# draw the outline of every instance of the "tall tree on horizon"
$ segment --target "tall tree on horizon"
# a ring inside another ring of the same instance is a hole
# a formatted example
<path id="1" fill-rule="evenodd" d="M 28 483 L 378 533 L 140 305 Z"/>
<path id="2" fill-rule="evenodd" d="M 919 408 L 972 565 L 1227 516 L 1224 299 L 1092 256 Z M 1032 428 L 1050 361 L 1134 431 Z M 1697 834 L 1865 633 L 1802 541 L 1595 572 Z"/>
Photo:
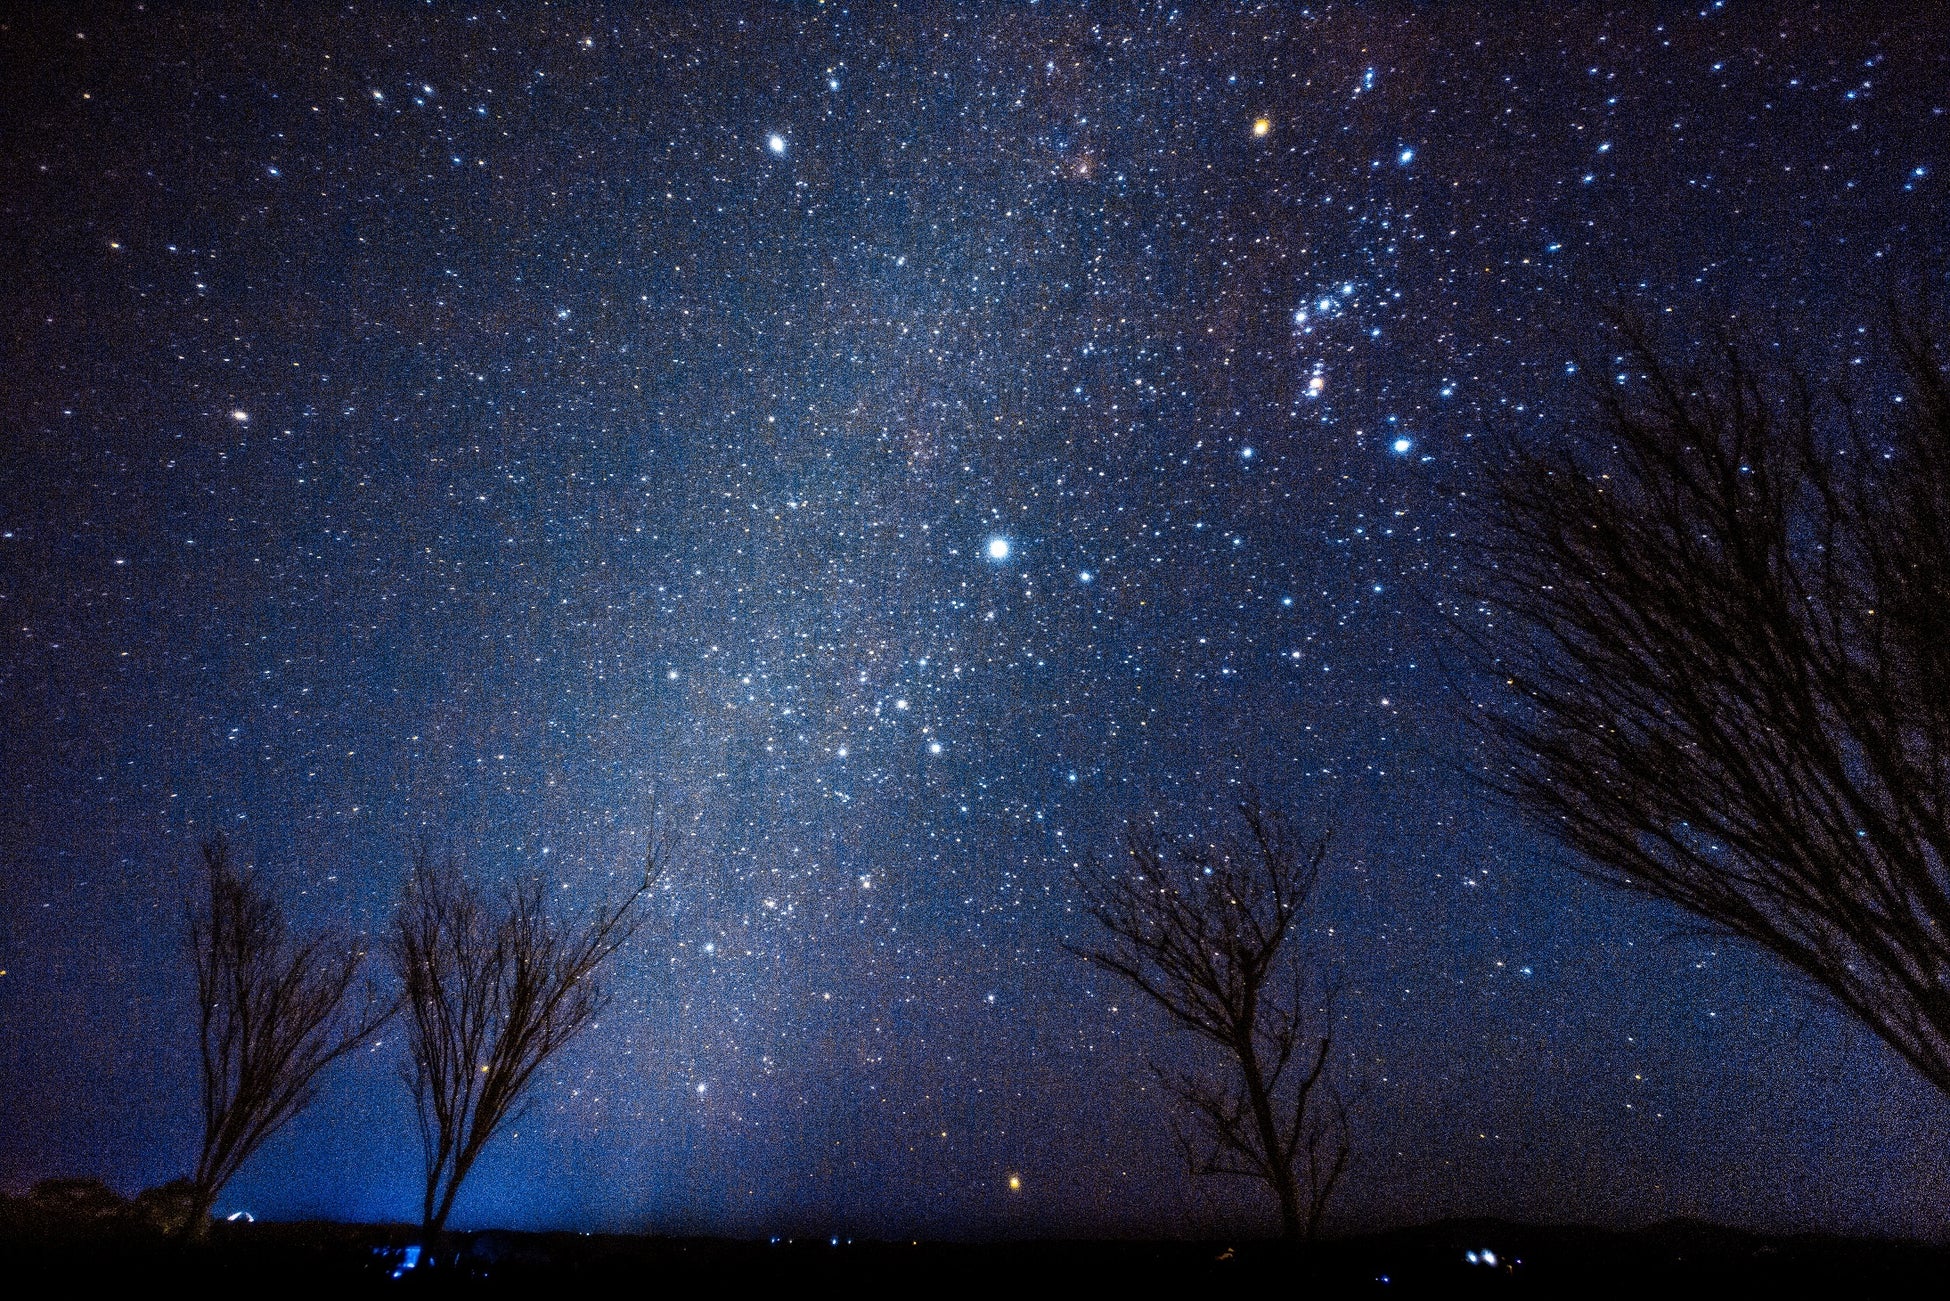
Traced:
<path id="1" fill-rule="evenodd" d="M 521 877 L 494 894 L 464 874 L 452 855 L 437 861 L 428 846 L 420 845 L 395 921 L 392 954 L 408 1019 L 408 1059 L 401 1071 L 413 1094 L 424 1157 L 422 1229 L 429 1238 L 443 1231 L 457 1194 L 483 1149 L 527 1092 L 539 1068 L 581 1032 L 605 1005 L 607 994 L 596 978 L 598 970 L 648 919 L 641 904 L 663 871 L 664 842 L 653 832 L 640 881 L 617 902 L 604 903 L 586 917 L 568 918 L 550 905 L 551 892 L 539 876 Z"/>
<path id="2" fill-rule="evenodd" d="M 347 1002 L 366 954 L 349 939 L 318 935 L 302 941 L 292 935 L 279 906 L 257 873 L 234 863 L 227 840 L 217 836 L 201 844 L 205 897 L 188 909 L 187 938 L 197 978 L 203 1131 L 197 1163 L 189 1182 L 189 1214 L 183 1232 L 194 1240 L 207 1234 L 211 1209 L 224 1186 L 264 1143 L 315 1099 L 320 1072 L 373 1034 L 394 1010 L 368 986 L 362 1009 L 349 1012 Z"/>
<path id="3" fill-rule="evenodd" d="M 1077 872 L 1086 907 L 1101 928 L 1102 940 L 1070 951 L 1112 972 L 1149 998 L 1176 1024 L 1220 1049 L 1228 1062 L 1220 1077 L 1157 1068 L 1160 1079 L 1179 1101 L 1191 1121 L 1177 1132 L 1194 1174 L 1238 1176 L 1263 1182 L 1275 1197 L 1283 1237 L 1312 1240 L 1348 1164 L 1350 1148 L 1346 1111 L 1332 1076 L 1332 997 L 1316 988 L 1292 934 L 1309 907 L 1329 850 L 1329 837 L 1300 840 L 1284 816 L 1250 793 L 1235 806 L 1243 830 L 1208 843 L 1196 833 L 1167 838 L 1152 824 L 1133 822 L 1126 831 L 1122 864 L 1091 861 Z"/>
<path id="4" fill-rule="evenodd" d="M 1467 633 L 1502 690 L 1475 705 L 1497 757 L 1490 782 L 1602 882 L 1676 906 L 1790 964 L 1883 1039 L 1938 1089 L 1950 1093 L 1950 389 L 1943 320 L 1920 306 L 1890 312 L 1896 390 L 1872 404 L 1823 390 L 1806 371 L 1757 362 L 1753 349 L 1725 341 L 1674 360 L 1639 325 L 1619 321 L 1625 377 L 1597 388 L 1593 418 L 1562 450 L 1518 453 L 1498 486 L 1477 585 L 1488 628 Z"/>

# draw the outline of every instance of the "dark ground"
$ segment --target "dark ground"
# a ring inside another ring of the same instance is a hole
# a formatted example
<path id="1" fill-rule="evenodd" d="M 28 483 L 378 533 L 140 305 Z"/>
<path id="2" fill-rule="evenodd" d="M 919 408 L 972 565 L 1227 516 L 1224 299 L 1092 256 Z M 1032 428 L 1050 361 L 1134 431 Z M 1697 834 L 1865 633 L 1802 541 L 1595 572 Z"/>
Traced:
<path id="1" fill-rule="evenodd" d="M 207 1292 L 352 1291 L 585 1292 L 614 1296 L 742 1292 L 763 1287 L 920 1295 L 1068 1291 L 1095 1297 L 1113 1289 L 1135 1294 L 1267 1287 L 1269 1294 L 1562 1295 L 1663 1292 L 1804 1293 L 1816 1288 L 1834 1295 L 1942 1295 L 1950 1277 L 1950 1248 L 1911 1242 L 1817 1236 L 1766 1236 L 1692 1222 L 1671 1222 L 1632 1232 L 1451 1220 L 1430 1226 L 1336 1239 L 1303 1253 L 1270 1243 L 1054 1241 L 966 1244 L 799 1239 L 763 1242 L 497 1231 L 450 1235 L 435 1268 L 400 1269 L 415 1234 L 409 1227 L 317 1223 L 216 1225 L 208 1245 L 184 1249 L 141 1229 L 20 1230 L 0 1246 L 0 1275 L 43 1293 L 126 1289 L 137 1295 L 186 1285 Z"/>

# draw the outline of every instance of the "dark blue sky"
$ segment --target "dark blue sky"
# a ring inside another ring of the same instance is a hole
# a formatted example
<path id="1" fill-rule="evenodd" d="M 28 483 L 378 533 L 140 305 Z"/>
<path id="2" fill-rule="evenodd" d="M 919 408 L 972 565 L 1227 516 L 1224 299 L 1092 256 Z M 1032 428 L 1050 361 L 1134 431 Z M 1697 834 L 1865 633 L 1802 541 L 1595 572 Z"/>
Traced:
<path id="1" fill-rule="evenodd" d="M 1586 409 L 1572 357 L 1602 346 L 1591 303 L 1616 297 L 1682 336 L 1729 321 L 1826 366 L 1873 356 L 1879 295 L 1944 249 L 1950 38 L 1933 6 L 1570 7 L 842 6 L 595 8 L 348 7 L 336 13 L 17 10 L 0 25 L 0 876 L 0 1182 L 95 1172 L 130 1190 L 186 1171 L 196 1123 L 181 906 L 194 842 L 222 828 L 251 854 L 302 922 L 382 930 L 415 834 L 450 840 L 483 875 L 542 871 L 580 902 L 621 881 L 641 851 L 654 784 L 680 849 L 656 922 L 612 970 L 615 1006 L 554 1068 L 462 1195 L 455 1222 L 751 1233 L 828 1226 L 895 1234 L 1166 1229 L 1255 1206 L 1248 1192 L 1188 1189 L 1145 1061 L 1163 1027 L 1060 947 L 1084 934 L 1066 871 L 1130 816 L 1160 809 L 1208 822 L 1244 779 L 1339 835 L 1312 947 L 1340 969 L 1342 1070 L 1359 1087 L 1357 1153 L 1339 1218 L 1369 1224 L 1465 1213 L 1628 1221 L 1687 1213 L 1751 1223 L 1942 1231 L 1944 1101 L 1767 963 L 1586 884 L 1470 784 L 1449 615 L 1493 438 L 1553 439 Z M 405 1219 L 416 1212 L 417 1153 L 392 1033 L 332 1074 L 324 1100 L 245 1168 L 222 1209 Z"/>

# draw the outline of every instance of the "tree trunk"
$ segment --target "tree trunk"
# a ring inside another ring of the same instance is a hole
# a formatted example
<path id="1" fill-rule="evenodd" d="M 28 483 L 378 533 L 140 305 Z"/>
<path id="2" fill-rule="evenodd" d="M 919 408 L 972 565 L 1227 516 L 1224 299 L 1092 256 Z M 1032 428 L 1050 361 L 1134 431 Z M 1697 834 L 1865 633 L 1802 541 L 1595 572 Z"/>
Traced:
<path id="1" fill-rule="evenodd" d="M 423 1227 L 423 1233 L 430 1239 L 444 1232 L 444 1227 L 450 1213 L 455 1190 L 450 1189 L 442 1200 L 438 1208 L 427 1220 Z"/>
<path id="2" fill-rule="evenodd" d="M 196 1189 L 190 1210 L 180 1233 L 184 1241 L 195 1244 L 207 1241 L 211 1220 L 211 1213 L 218 1190 L 213 1188 L 205 1189 L 200 1187 Z"/>
<path id="3" fill-rule="evenodd" d="M 473 1158 L 469 1157 L 464 1161 L 457 1156 L 443 1194 L 439 1198 L 437 1210 L 431 1210 L 424 1227 L 427 1235 L 437 1235 L 443 1231 L 460 1187 L 471 1167 Z M 428 1205 L 432 1204 L 431 1192 Z"/>
<path id="4" fill-rule="evenodd" d="M 1234 1051 L 1239 1058 L 1249 1102 L 1260 1138 L 1267 1178 L 1278 1198 L 1283 1238 L 1297 1242 L 1304 1238 L 1305 1232 L 1299 1208 L 1299 1195 L 1290 1162 L 1284 1159 L 1270 1097 L 1252 1044 L 1249 1039 L 1244 1045 L 1235 1045 Z"/>
<path id="5" fill-rule="evenodd" d="M 440 1215 L 438 1223 L 435 1218 L 436 1206 L 440 1188 L 438 1170 L 428 1176 L 423 1198 L 422 1219 L 423 1235 L 429 1236 L 440 1231 L 445 1219 L 444 1210 Z"/>

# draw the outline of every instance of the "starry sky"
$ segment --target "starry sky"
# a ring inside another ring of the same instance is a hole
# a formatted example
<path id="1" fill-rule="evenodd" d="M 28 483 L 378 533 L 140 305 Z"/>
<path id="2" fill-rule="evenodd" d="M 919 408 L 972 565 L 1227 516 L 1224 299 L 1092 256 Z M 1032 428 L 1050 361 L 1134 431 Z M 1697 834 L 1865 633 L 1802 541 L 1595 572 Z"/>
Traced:
<path id="1" fill-rule="evenodd" d="M 179 935 L 195 842 L 222 829 L 275 881 L 295 921 L 382 934 L 416 834 L 453 844 L 484 878 L 539 871 L 579 906 L 628 879 L 656 796 L 677 853 L 652 924 L 612 968 L 613 1006 L 554 1066 L 468 1183 L 455 1223 L 712 1232 L 1097 1233 L 1258 1222 L 1252 1190 L 1188 1185 L 1148 1068 L 1163 1024 L 1061 946 L 1087 937 L 1068 869 L 1138 815 L 1212 827 L 1244 781 L 1338 838 L 1322 900 L 1302 938 L 1340 982 L 1337 1059 L 1355 1099 L 1356 1155 L 1336 1220 L 1366 1226 L 1472 1213 L 1629 1223 L 1684 1213 L 1756 1225 L 1943 1232 L 1945 1102 L 1775 967 L 1665 912 L 1592 888 L 1470 781 L 1483 758 L 1458 712 L 1472 680 L 1451 632 L 1491 445 L 1556 438 L 1589 407 L 1576 359 L 1604 346 L 1591 304 L 1613 298 L 1680 334 L 1730 323 L 1877 385 L 1878 295 L 1945 249 L 1950 37 L 1933 5 L 1422 6 L 829 4 L 797 5 L 10 9 L 0 40 L 0 1183 L 92 1172 L 129 1191 L 188 1170 L 196 1131 L 190 977 Z M 218 1209 L 367 1219 L 415 1215 L 418 1159 L 394 1026 L 332 1073 L 321 1101 L 247 1166 Z"/>

